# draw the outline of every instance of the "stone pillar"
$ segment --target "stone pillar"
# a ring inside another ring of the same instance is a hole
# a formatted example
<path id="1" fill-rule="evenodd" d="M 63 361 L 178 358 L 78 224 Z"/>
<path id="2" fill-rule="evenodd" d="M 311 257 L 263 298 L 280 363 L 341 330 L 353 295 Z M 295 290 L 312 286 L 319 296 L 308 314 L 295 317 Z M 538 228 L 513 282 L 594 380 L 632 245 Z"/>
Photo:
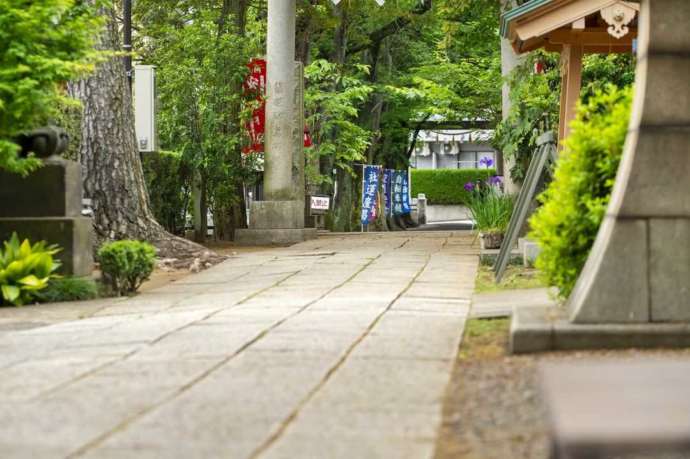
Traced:
<path id="1" fill-rule="evenodd" d="M 294 145 L 292 135 L 295 125 L 293 102 L 296 82 L 294 76 L 296 0 L 268 0 L 267 56 L 267 91 L 266 114 L 264 191 L 265 201 L 289 201 L 295 199 L 292 181 L 292 165 Z"/>
<path id="2" fill-rule="evenodd" d="M 78 163 L 54 156 L 45 160 L 42 167 L 24 178 L 19 175 L 0 170 L 0 241 L 8 240 L 15 231 L 21 240 L 28 238 L 32 244 L 42 240 L 59 245 L 62 251 L 55 256 L 62 262 L 61 274 L 80 276 L 90 276 L 93 268 L 93 224 L 91 218 L 81 216 L 82 194 L 81 167 Z"/>
<path id="3" fill-rule="evenodd" d="M 264 177 L 264 201 L 253 201 L 250 211 L 249 230 L 236 230 L 235 239 L 240 244 L 289 244 L 316 237 L 316 230 L 312 228 L 305 229 L 305 196 L 303 136 L 304 123 L 303 106 L 303 70 L 301 64 L 295 64 L 296 0 L 268 0 L 267 58 L 267 90 Z"/>
<path id="4" fill-rule="evenodd" d="M 304 68 L 301 62 L 293 62 L 295 87 L 293 93 L 293 113 L 294 119 L 291 137 L 293 147 L 292 154 L 292 176 L 291 185 L 293 188 L 293 199 L 301 202 L 303 209 L 305 200 L 306 186 L 305 172 L 306 162 L 304 147 L 304 128 L 305 124 L 304 105 Z"/>
<path id="5" fill-rule="evenodd" d="M 690 322 L 690 82 L 690 2 L 686 0 L 643 0 L 639 22 L 639 47 L 633 112 L 628 136 L 611 203 L 593 249 L 569 302 L 570 320 L 575 323 L 629 323 Z"/>

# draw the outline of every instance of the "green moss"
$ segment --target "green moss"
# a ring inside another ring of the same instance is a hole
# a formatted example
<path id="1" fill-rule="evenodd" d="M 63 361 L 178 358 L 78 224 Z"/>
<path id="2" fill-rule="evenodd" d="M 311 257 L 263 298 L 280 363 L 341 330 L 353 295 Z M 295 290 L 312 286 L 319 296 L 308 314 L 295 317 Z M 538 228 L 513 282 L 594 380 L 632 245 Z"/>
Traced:
<path id="1" fill-rule="evenodd" d="M 541 288 L 547 286 L 542 277 L 537 270 L 525 267 L 521 265 L 512 265 L 507 268 L 500 284 L 496 284 L 493 269 L 489 266 L 481 266 L 475 284 L 475 293 L 482 293 L 520 289 Z"/>
<path id="2" fill-rule="evenodd" d="M 506 353 L 510 323 L 510 319 L 472 319 L 467 321 L 458 359 L 463 360 L 483 360 L 503 357 Z"/>

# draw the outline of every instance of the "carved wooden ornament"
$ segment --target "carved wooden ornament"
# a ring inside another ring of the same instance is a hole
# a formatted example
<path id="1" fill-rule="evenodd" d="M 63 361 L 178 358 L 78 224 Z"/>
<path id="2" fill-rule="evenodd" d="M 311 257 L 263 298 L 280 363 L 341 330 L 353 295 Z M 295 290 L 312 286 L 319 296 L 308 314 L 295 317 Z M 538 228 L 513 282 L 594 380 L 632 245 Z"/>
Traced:
<path id="1" fill-rule="evenodd" d="M 602 17 L 609 26 L 607 30 L 609 34 L 618 39 L 623 37 L 628 34 L 630 30 L 628 26 L 636 16 L 637 10 L 636 8 L 623 2 L 620 2 L 603 9 L 600 11 Z"/>

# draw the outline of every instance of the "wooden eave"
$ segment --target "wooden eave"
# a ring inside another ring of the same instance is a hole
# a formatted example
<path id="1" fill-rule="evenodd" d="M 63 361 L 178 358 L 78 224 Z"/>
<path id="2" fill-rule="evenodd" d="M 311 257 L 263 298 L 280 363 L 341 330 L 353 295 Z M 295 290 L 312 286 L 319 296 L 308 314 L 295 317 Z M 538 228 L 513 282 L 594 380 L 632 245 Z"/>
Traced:
<path id="1" fill-rule="evenodd" d="M 504 14 L 501 23 L 501 32 L 504 37 L 509 39 L 516 52 L 520 54 L 541 48 L 551 51 L 560 51 L 564 45 L 576 45 L 581 47 L 585 53 L 610 53 L 631 52 L 633 41 L 637 36 L 636 22 L 631 25 L 629 33 L 619 40 L 607 33 L 605 24 L 601 24 L 600 11 L 619 2 L 619 0 L 533 0 Z M 579 21 L 584 21 L 585 27 L 579 29 L 572 26 Z M 638 5 L 627 3 L 635 9 Z"/>

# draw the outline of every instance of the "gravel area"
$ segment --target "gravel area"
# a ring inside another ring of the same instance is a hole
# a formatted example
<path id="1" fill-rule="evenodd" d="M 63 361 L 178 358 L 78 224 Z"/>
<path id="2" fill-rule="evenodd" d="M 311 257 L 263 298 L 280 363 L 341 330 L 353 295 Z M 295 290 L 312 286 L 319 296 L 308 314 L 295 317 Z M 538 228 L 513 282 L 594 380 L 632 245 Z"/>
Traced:
<path id="1" fill-rule="evenodd" d="M 441 459 L 548 459 L 547 422 L 546 410 L 540 398 L 537 372 L 540 361 L 570 361 L 600 359 L 628 360 L 649 357 L 665 359 L 690 359 L 690 350 L 667 350 L 645 351 L 639 350 L 554 353 L 517 356 L 506 355 L 509 320 L 475 321 L 469 323 L 446 395 L 441 433 L 437 445 L 435 457 Z M 477 328 L 478 322 L 492 325 Z"/>

